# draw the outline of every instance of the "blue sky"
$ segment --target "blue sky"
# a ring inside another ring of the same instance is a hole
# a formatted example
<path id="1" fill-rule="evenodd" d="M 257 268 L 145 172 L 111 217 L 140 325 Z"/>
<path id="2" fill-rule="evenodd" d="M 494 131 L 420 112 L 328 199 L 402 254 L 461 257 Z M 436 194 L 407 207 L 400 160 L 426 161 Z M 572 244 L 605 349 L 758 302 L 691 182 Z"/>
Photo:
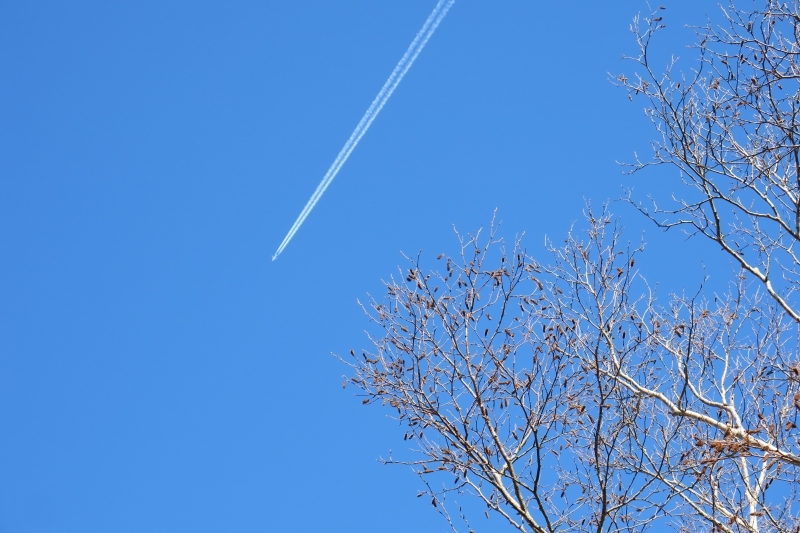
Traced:
<path id="1" fill-rule="evenodd" d="M 340 384 L 344 367 L 330 355 L 366 345 L 364 316 L 356 304 L 402 264 L 401 251 L 431 257 L 456 247 L 452 229 L 477 230 L 497 211 L 506 237 L 525 231 L 529 250 L 544 259 L 543 236 L 559 240 L 580 216 L 585 198 L 597 203 L 620 196 L 623 183 L 643 194 L 677 189 L 675 175 L 661 171 L 637 177 L 623 176 L 616 162 L 646 152 L 652 131 L 638 102 L 607 82 L 607 72 L 632 72 L 620 56 L 636 51 L 627 26 L 645 2 L 482 2 L 459 0 L 301 230 L 276 262 L 271 256 L 348 136 L 435 4 L 434 0 L 299 0 L 291 2 L 8 2 L 0 10 L 0 378 L 0 532 L 279 531 L 446 531 L 446 525 L 416 493 L 417 480 L 408 470 L 380 466 L 375 458 L 403 448 L 402 430 L 377 406 L 367 408 Z M 697 287 L 706 264 L 722 283 L 730 267 L 708 244 L 659 233 L 622 203 L 613 205 L 635 242 L 647 229 L 644 274 L 664 292 Z M 692 34 L 681 25 L 701 22 L 717 9 L 712 1 L 665 3 L 668 29 L 658 47 L 683 55 Z"/>

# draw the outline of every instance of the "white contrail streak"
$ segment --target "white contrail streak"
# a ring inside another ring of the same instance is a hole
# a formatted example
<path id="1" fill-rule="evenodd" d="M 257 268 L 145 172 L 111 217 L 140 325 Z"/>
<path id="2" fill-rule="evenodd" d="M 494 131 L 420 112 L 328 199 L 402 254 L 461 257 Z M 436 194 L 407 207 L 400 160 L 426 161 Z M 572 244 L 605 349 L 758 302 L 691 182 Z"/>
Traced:
<path id="1" fill-rule="evenodd" d="M 456 0 L 439 0 L 433 11 L 428 18 L 378 94 L 360 121 L 307 203 L 273 256 L 273 261 L 278 257 L 291 240 L 337 174 L 405 75 L 453 4 Z"/>

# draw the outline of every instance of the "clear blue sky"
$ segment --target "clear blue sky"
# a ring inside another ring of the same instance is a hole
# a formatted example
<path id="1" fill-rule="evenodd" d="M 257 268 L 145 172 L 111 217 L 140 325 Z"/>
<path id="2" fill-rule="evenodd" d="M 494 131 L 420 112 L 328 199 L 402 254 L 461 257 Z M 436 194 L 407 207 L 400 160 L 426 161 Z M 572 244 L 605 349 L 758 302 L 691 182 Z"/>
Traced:
<path id="1" fill-rule="evenodd" d="M 366 108 L 435 4 L 435 0 L 298 0 L 258 2 L 5 2 L 0 13 L 0 532 L 263 532 L 443 532 L 447 527 L 426 501 L 415 498 L 417 478 L 402 468 L 381 467 L 374 459 L 403 447 L 402 430 L 377 406 L 367 408 L 340 384 L 344 368 L 330 354 L 364 346 L 366 322 L 356 303 L 396 270 L 402 252 L 432 255 L 454 249 L 452 226 L 471 231 L 487 223 L 496 207 L 507 237 L 525 230 L 529 249 L 538 256 L 545 233 L 558 240 L 580 216 L 584 198 L 598 202 L 620 196 L 621 184 L 667 192 L 678 186 L 672 174 L 625 177 L 614 160 L 630 160 L 635 149 L 645 154 L 652 131 L 637 103 L 607 82 L 607 72 L 632 72 L 620 57 L 635 50 L 627 25 L 645 2 L 458 1 L 300 232 L 276 262 L 269 259 Z M 623 205 L 615 205 L 635 241 L 647 229 L 646 275 L 666 291 L 698 286 L 704 263 L 728 268 L 709 246 L 658 233 Z M 715 12 L 714 2 L 668 2 L 663 50 L 683 54 L 691 33 L 680 27 Z"/>

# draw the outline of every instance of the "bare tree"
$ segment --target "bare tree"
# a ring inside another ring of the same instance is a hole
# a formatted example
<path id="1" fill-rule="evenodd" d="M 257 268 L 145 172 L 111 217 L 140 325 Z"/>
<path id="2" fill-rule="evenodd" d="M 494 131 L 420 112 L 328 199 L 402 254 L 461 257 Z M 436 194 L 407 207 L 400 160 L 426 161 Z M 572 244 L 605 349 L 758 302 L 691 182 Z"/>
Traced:
<path id="1" fill-rule="evenodd" d="M 658 131 L 653 160 L 635 162 L 633 172 L 655 165 L 676 166 L 685 185 L 670 203 L 634 204 L 662 228 L 678 227 L 718 244 L 739 266 L 727 293 L 674 294 L 660 301 L 634 265 L 643 247 L 629 245 L 604 207 L 598 214 L 587 208 L 585 233 L 572 231 L 562 245 L 547 244 L 548 260 L 540 263 L 527 253 L 518 238 L 508 250 L 493 224 L 487 235 L 459 235 L 460 251 L 453 257 L 440 255 L 440 269 L 425 270 L 421 256 L 409 259 L 408 271 L 385 282 L 386 295 L 363 306 L 371 322 L 371 348 L 341 358 L 351 368 L 345 382 L 355 386 L 367 404 L 382 403 L 403 424 L 412 455 L 385 459 L 385 463 L 410 465 L 422 480 L 425 495 L 456 531 L 461 523 L 475 530 L 477 502 L 517 531 L 545 532 L 565 531 L 633 532 L 669 526 L 679 531 L 800 532 L 800 360 L 797 353 L 800 340 L 800 263 L 793 247 L 800 238 L 799 64 L 800 13 L 797 4 L 767 3 L 749 12 L 732 7 L 723 11 L 725 26 L 696 28 L 698 63 L 691 72 L 678 72 L 674 57 L 661 75 L 651 65 L 651 40 L 663 27 L 662 9 L 634 22 L 640 73 L 616 81 L 648 102 L 647 113 Z"/>

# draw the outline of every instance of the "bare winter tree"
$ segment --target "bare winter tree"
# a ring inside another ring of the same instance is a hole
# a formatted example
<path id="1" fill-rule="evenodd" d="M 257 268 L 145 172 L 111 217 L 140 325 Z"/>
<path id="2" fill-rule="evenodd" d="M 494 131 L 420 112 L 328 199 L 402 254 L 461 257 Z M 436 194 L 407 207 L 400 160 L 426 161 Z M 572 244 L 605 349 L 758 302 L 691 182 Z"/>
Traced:
<path id="1" fill-rule="evenodd" d="M 615 78 L 632 96 L 647 98 L 647 113 L 657 130 L 653 160 L 635 162 L 634 172 L 656 164 L 677 167 L 684 191 L 668 200 L 635 205 L 662 228 L 678 227 L 716 243 L 741 269 L 724 295 L 703 290 L 659 299 L 634 266 L 642 248 L 622 242 L 620 230 L 606 211 L 586 211 L 587 231 L 573 231 L 562 246 L 548 245 L 549 260 L 539 262 L 528 255 L 518 239 L 507 247 L 492 225 L 488 235 L 460 236 L 460 253 L 439 258 L 439 269 L 424 268 L 421 257 L 409 258 L 408 271 L 385 282 L 386 294 L 363 305 L 372 323 L 369 349 L 341 358 L 351 368 L 346 380 L 364 396 L 364 404 L 383 403 L 404 426 L 411 455 L 385 459 L 386 463 L 410 465 L 422 479 L 422 492 L 455 529 L 476 530 L 480 514 L 500 516 L 512 530 L 539 532 L 565 531 L 632 532 L 669 527 L 679 531 L 800 532 L 800 335 L 800 262 L 794 248 L 800 239 L 800 63 L 800 14 L 797 3 L 766 2 L 748 12 L 732 6 L 723 11 L 724 26 L 697 27 L 696 68 L 681 73 L 674 57 L 661 75 L 652 65 L 651 41 L 663 27 L 663 9 L 634 22 L 639 73 Z"/>

